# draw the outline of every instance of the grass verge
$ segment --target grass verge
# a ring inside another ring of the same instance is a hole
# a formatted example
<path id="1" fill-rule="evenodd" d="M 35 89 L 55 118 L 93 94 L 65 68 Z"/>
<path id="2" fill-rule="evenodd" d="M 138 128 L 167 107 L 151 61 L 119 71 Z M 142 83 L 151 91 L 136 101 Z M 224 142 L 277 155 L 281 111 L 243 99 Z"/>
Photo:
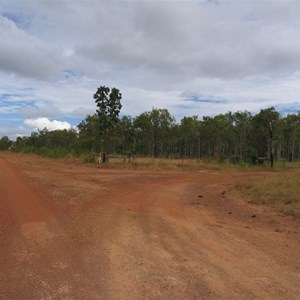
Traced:
<path id="1" fill-rule="evenodd" d="M 108 163 L 101 166 L 107 168 L 118 168 L 141 169 L 163 170 L 174 171 L 185 171 L 189 172 L 208 171 L 228 172 L 233 171 L 270 171 L 270 168 L 264 168 L 246 165 L 236 165 L 228 163 L 221 163 L 217 161 L 208 160 L 190 159 L 176 159 L 162 158 L 140 157 L 134 157 L 129 164 L 127 160 L 126 162 L 121 158 L 110 158 Z"/>
<path id="2" fill-rule="evenodd" d="M 300 219 L 300 169 L 292 170 L 288 172 L 279 172 L 273 173 L 267 176 L 250 178 L 246 181 L 239 181 L 236 185 L 237 190 L 246 198 L 249 203 L 266 205 L 270 207 L 274 210 L 280 212 L 293 216 Z"/>

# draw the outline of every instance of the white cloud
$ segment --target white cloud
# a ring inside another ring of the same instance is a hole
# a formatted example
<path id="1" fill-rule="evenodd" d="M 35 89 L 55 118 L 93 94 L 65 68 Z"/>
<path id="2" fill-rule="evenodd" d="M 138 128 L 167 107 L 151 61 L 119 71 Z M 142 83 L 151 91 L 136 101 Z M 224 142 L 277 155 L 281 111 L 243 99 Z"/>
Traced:
<path id="1" fill-rule="evenodd" d="M 64 122 L 55 120 L 52 121 L 47 118 L 39 118 L 35 119 L 26 119 L 24 122 L 25 125 L 30 126 L 34 128 L 34 130 L 40 130 L 46 128 L 50 131 L 57 130 L 70 129 L 73 127 L 68 122 Z"/>

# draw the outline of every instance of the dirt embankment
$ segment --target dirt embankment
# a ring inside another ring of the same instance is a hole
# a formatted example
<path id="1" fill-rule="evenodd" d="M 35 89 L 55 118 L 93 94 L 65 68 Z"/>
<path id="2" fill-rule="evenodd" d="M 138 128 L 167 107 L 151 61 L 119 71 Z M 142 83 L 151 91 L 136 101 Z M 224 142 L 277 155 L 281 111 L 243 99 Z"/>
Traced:
<path id="1" fill-rule="evenodd" d="M 100 169 L 93 166 L 61 160 L 52 160 L 31 156 L 0 153 L 0 299 L 300 299 L 300 223 L 291 218 L 269 212 L 266 208 L 249 205 L 231 192 L 231 186 L 237 178 L 261 175 L 252 173 L 218 173 L 206 172 L 189 174 L 166 172 Z"/>

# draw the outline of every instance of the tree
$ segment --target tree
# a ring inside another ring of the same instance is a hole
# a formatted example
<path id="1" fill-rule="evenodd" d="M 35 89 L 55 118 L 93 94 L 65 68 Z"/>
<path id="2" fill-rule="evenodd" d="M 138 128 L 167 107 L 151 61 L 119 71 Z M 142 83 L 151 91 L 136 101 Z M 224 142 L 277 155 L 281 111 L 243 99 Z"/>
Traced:
<path id="1" fill-rule="evenodd" d="M 118 153 L 127 154 L 135 154 L 136 134 L 134 128 L 133 122 L 133 118 L 130 116 L 126 116 L 126 115 L 122 117 L 122 118 L 118 123 L 115 130 L 115 142 L 117 145 L 117 149 Z"/>
<path id="2" fill-rule="evenodd" d="M 137 144 L 136 147 L 137 153 L 143 156 L 152 156 L 153 154 L 153 146 L 154 148 L 153 139 L 153 132 L 151 120 L 149 114 L 149 112 L 144 112 L 139 115 L 134 119 L 133 123 L 135 132 L 136 132 L 136 140 Z"/>
<path id="3" fill-rule="evenodd" d="M 284 119 L 283 127 L 285 139 L 286 155 L 289 161 L 294 161 L 297 156 L 299 160 L 300 132 L 300 114 L 296 115 L 294 115 L 288 114 Z M 297 154 L 298 151 L 298 156 Z"/>
<path id="4" fill-rule="evenodd" d="M 100 139 L 102 146 L 102 156 L 104 151 L 108 148 L 109 144 L 110 136 L 113 128 L 116 124 L 118 122 L 118 118 L 120 111 L 122 107 L 121 102 L 122 96 L 119 90 L 115 88 L 110 89 L 109 87 L 104 86 L 100 86 L 97 90 L 93 97 L 98 108 L 97 112 L 99 119 Z"/>
<path id="5" fill-rule="evenodd" d="M 226 159 L 230 159 L 232 153 L 232 149 L 234 149 L 234 135 L 233 118 L 231 112 L 226 114 L 219 114 L 214 117 L 204 116 L 202 122 L 200 134 L 200 138 L 203 142 L 202 143 L 202 148 L 204 151 L 206 158 L 211 159 L 222 161 Z"/>
<path id="6" fill-rule="evenodd" d="M 269 156 L 271 163 L 272 168 L 273 166 L 274 155 L 273 152 L 273 148 L 274 130 L 276 134 L 276 126 L 281 115 L 276 111 L 274 107 L 266 109 L 262 109 L 258 114 L 254 116 L 253 121 L 258 151 L 259 156 Z"/>
<path id="7" fill-rule="evenodd" d="M 0 140 L 0 150 L 8 150 L 12 144 L 12 140 L 11 142 L 7 136 L 3 136 Z"/>
<path id="8" fill-rule="evenodd" d="M 201 146 L 200 141 L 201 143 L 200 134 L 200 126 L 201 124 L 197 116 L 193 116 L 191 117 L 183 117 L 180 124 L 180 140 L 182 147 L 180 155 L 181 157 L 190 158 L 195 157 L 200 158 Z"/>
<path id="9" fill-rule="evenodd" d="M 84 151 L 82 152 L 91 151 L 95 152 L 99 151 L 100 147 L 100 142 L 99 138 L 100 134 L 99 123 L 99 117 L 96 113 L 92 115 L 89 115 L 83 120 L 79 123 L 77 127 L 79 131 L 79 140 L 81 148 Z"/>
<path id="10" fill-rule="evenodd" d="M 151 111 L 143 113 L 136 117 L 134 121 L 134 127 L 136 131 L 137 135 L 137 147 L 139 152 L 144 155 L 155 157 L 163 156 L 167 156 L 171 151 L 172 146 L 171 137 L 171 131 L 175 123 L 175 118 L 171 116 L 167 109 L 159 109 L 153 108 Z"/>
<path id="11" fill-rule="evenodd" d="M 250 112 L 246 111 L 239 111 L 233 114 L 234 131 L 235 137 L 235 144 L 234 155 L 237 161 L 242 161 L 253 162 L 257 159 L 256 150 L 250 145 L 250 141 L 252 126 L 252 116 Z"/>

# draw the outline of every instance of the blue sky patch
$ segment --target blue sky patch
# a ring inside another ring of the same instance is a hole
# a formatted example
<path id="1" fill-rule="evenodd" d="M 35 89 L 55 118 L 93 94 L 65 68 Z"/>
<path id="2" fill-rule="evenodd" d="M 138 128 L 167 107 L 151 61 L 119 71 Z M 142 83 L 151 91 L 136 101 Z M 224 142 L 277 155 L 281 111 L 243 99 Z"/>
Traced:
<path id="1" fill-rule="evenodd" d="M 70 123 L 73 126 L 75 126 L 79 125 L 80 122 L 86 118 L 72 117 L 64 117 L 62 121 Z"/>
<path id="2" fill-rule="evenodd" d="M 222 99 L 212 99 L 202 98 L 197 96 L 193 96 L 186 99 L 188 100 L 199 103 L 206 103 L 217 104 L 221 104 L 226 103 L 226 101 Z"/>
<path id="3" fill-rule="evenodd" d="M 282 106 L 284 105 L 279 105 L 275 106 L 275 109 L 282 115 L 292 114 L 296 114 L 300 113 L 300 104 L 298 103 L 291 103 L 293 104 L 289 104 Z"/>
<path id="4" fill-rule="evenodd" d="M 17 101 L 10 98 L 14 98 L 16 96 L 12 95 L 8 96 L 10 97 L 6 97 L 5 94 L 3 98 L 2 96 L 4 95 L 0 95 L 0 106 L 5 107 L 15 107 L 22 108 L 27 107 L 25 108 L 32 107 L 36 107 L 35 102 L 31 100 L 21 100 Z"/>
<path id="5" fill-rule="evenodd" d="M 30 26 L 30 20 L 31 18 L 27 16 L 23 16 L 21 13 L 19 14 L 11 12 L 6 12 L 2 14 L 2 16 L 8 19 L 13 22 L 16 26 L 22 29 L 28 29 Z"/>

